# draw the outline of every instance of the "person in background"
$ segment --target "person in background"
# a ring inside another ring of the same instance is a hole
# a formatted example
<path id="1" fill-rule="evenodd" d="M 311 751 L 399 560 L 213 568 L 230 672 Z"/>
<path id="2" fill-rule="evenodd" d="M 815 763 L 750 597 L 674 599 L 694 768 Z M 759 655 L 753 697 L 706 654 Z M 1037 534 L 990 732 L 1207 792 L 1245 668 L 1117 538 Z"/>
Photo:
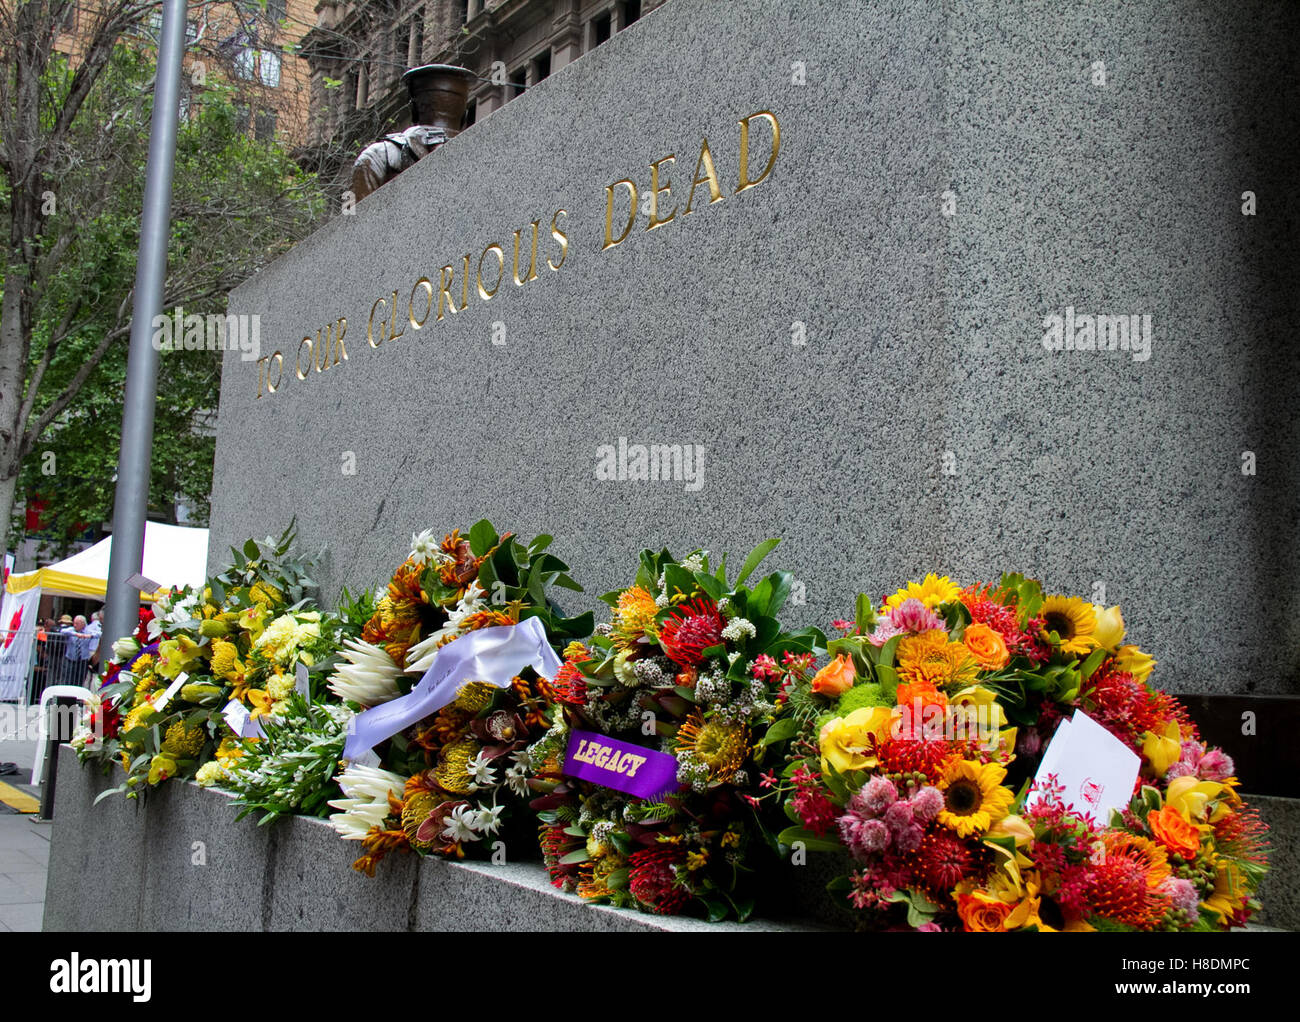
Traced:
<path id="1" fill-rule="evenodd" d="M 78 614 L 71 622 L 70 626 L 64 628 L 63 633 L 66 637 L 66 647 L 64 651 L 64 666 L 63 683 L 71 685 L 85 685 L 91 639 L 86 633 L 87 623 L 85 617 Z"/>
<path id="2" fill-rule="evenodd" d="M 65 613 L 59 617 L 57 630 L 53 634 L 50 653 L 51 660 L 47 684 L 68 684 L 67 677 L 71 665 L 66 657 L 75 632 L 72 616 Z"/>
<path id="3" fill-rule="evenodd" d="M 55 631 L 55 622 L 49 617 L 38 623 L 35 636 L 36 644 L 36 652 L 29 693 L 29 704 L 36 704 L 39 700 L 40 694 L 52 680 L 48 677 L 51 659 L 49 635 Z"/>
<path id="4" fill-rule="evenodd" d="M 86 635 L 91 636 L 90 644 L 89 665 L 97 672 L 100 660 L 99 648 L 102 635 L 102 622 L 103 614 L 102 610 L 97 610 L 92 613 L 90 621 L 86 629 Z"/>

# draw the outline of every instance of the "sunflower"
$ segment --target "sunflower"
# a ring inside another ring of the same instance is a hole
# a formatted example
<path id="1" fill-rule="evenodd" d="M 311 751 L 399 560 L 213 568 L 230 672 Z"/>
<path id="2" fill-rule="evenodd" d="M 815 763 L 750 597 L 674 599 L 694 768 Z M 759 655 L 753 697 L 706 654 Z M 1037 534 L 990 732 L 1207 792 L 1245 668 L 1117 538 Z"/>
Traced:
<path id="1" fill-rule="evenodd" d="M 1058 635 L 1060 649 L 1064 652 L 1074 654 L 1088 654 L 1097 644 L 1092 636 L 1097 626 L 1096 614 L 1091 604 L 1077 597 L 1053 595 L 1044 600 L 1040 613 L 1047 630 Z"/>
<path id="2" fill-rule="evenodd" d="M 961 594 L 961 589 L 946 576 L 939 577 L 930 572 L 921 583 L 910 582 L 885 600 L 884 609 L 891 612 L 908 599 L 917 598 L 926 608 L 933 610 L 941 604 L 957 601 Z"/>
<path id="3" fill-rule="evenodd" d="M 947 765 L 938 786 L 944 795 L 944 809 L 940 811 L 937 820 L 964 838 L 987 831 L 992 824 L 1006 816 L 1013 800 L 1013 793 L 1000 784 L 1006 774 L 1006 769 L 995 763 L 982 764 L 972 760 L 959 760 Z"/>
<path id="4" fill-rule="evenodd" d="M 704 723 L 701 712 L 697 709 L 680 727 L 676 735 L 677 751 L 689 753 L 705 765 L 708 771 L 708 781 L 729 782 L 745 761 L 749 742 L 749 730 L 744 724 L 714 719 Z"/>
<path id="5" fill-rule="evenodd" d="M 659 609 L 653 596 L 640 586 L 633 586 L 619 594 L 612 616 L 613 637 L 617 645 L 623 648 L 631 647 L 644 637 L 653 641 L 658 638 L 658 630 L 654 619 Z"/>
<path id="6" fill-rule="evenodd" d="M 901 682 L 926 690 L 952 686 L 965 687 L 975 682 L 979 668 L 978 663 L 962 643 L 950 641 L 946 632 L 939 629 L 934 629 L 915 635 L 906 636 L 900 640 L 897 649 L 898 676 Z"/>

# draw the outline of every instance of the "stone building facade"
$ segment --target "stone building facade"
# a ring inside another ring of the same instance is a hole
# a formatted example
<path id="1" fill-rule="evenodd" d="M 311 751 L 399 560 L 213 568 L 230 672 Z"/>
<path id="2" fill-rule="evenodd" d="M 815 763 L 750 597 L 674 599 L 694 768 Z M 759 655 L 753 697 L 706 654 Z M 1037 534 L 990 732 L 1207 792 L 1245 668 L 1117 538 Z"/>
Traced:
<path id="1" fill-rule="evenodd" d="M 182 117 L 200 108 L 206 89 L 219 83 L 232 87 L 238 125 L 245 133 L 266 141 L 274 137 L 293 150 L 308 142 L 310 67 L 299 55 L 301 38 L 316 25 L 315 0 L 211 0 L 188 5 L 182 80 Z M 54 48 L 78 59 L 112 5 L 108 0 L 77 0 L 66 7 Z M 161 28 L 161 9 L 147 12 L 130 38 L 146 46 L 155 45 Z"/>
<path id="2" fill-rule="evenodd" d="M 461 64 L 476 72 L 480 79 L 471 91 L 465 124 L 473 124 L 668 0 L 318 0 L 316 26 L 303 37 L 300 53 L 310 66 L 308 133 L 302 155 L 305 165 L 315 165 L 325 179 L 341 188 L 358 148 L 386 132 L 409 125 L 407 99 L 401 76 L 407 68 L 430 63 Z"/>

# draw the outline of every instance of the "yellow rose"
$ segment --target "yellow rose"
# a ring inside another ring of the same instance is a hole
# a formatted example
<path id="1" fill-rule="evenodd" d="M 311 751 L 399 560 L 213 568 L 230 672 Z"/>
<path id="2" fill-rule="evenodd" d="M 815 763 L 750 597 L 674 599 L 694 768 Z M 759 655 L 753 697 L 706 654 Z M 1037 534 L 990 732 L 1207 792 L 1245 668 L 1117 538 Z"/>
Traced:
<path id="1" fill-rule="evenodd" d="M 1097 623 L 1093 633 L 1093 637 L 1101 647 L 1111 651 L 1115 650 L 1123 640 L 1125 633 L 1125 627 L 1119 606 L 1113 606 L 1108 609 L 1094 603 L 1093 608 L 1096 615 Z"/>
<path id="2" fill-rule="evenodd" d="M 1138 681 L 1144 683 L 1150 675 L 1156 662 L 1151 656 L 1143 652 L 1135 645 L 1124 645 L 1119 648 L 1114 658 L 1115 665 L 1121 670 L 1131 674 Z"/>
<path id="3" fill-rule="evenodd" d="M 845 717 L 833 718 L 822 727 L 819 737 L 822 771 L 826 772 L 830 766 L 841 773 L 851 770 L 866 770 L 877 765 L 876 750 L 890 731 L 893 710 L 888 707 L 865 707 L 853 711 Z"/>

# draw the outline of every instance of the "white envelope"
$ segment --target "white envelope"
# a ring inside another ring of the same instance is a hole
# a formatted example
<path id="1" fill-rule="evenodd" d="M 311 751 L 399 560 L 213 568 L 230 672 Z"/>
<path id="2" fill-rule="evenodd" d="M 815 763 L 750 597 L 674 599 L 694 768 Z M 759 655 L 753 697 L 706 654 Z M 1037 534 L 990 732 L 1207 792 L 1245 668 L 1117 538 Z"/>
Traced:
<path id="1" fill-rule="evenodd" d="M 1057 783 L 1063 787 L 1062 800 L 1081 816 L 1090 817 L 1102 825 L 1107 824 L 1111 809 L 1124 809 L 1129 803 L 1140 771 L 1141 757 L 1082 711 L 1076 711 L 1072 720 L 1063 720 L 1050 742 L 1035 777 L 1036 782 L 1043 782 L 1049 774 L 1055 774 Z M 1026 800 L 1026 807 L 1035 804 L 1042 796 L 1035 790 Z"/>

